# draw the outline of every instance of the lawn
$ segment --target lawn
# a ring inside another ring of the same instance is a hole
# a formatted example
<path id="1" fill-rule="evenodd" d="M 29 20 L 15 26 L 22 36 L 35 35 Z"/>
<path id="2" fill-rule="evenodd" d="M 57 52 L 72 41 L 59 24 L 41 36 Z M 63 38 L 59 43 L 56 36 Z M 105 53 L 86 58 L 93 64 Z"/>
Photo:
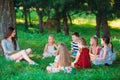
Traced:
<path id="1" fill-rule="evenodd" d="M 88 46 L 89 46 L 90 37 L 94 35 L 95 35 L 95 25 L 88 21 L 89 22 L 87 22 L 83 24 L 76 24 L 70 25 L 70 35 L 68 36 L 64 35 L 62 30 L 62 33 L 55 34 L 57 33 L 53 30 L 55 29 L 51 30 L 45 29 L 45 32 L 42 34 L 40 34 L 37 28 L 38 28 L 36 24 L 32 27 L 29 27 L 29 31 L 25 31 L 24 29 L 24 25 L 20 23 L 17 23 L 18 39 L 19 44 L 21 49 L 32 48 L 32 52 L 30 56 L 31 58 L 39 64 L 38 66 L 32 65 L 30 65 L 26 62 L 24 60 L 19 63 L 17 63 L 13 61 L 7 61 L 1 53 L 0 58 L 0 80 L 112 80 L 114 79 L 119 80 L 120 78 L 120 46 L 120 29 L 118 28 L 114 28 L 114 26 L 113 25 L 110 29 L 111 37 L 111 41 L 112 41 L 114 45 L 114 49 L 116 50 L 117 55 L 117 59 L 112 66 L 98 66 L 92 65 L 92 68 L 90 69 L 83 69 L 77 70 L 79 69 L 73 69 L 73 71 L 69 74 L 63 72 L 55 73 L 47 73 L 46 68 L 47 64 L 48 66 L 50 62 L 53 62 L 54 58 L 55 57 L 50 58 L 42 59 L 42 55 L 44 47 L 47 42 L 47 36 L 48 38 L 49 34 L 53 34 L 55 37 L 56 43 L 59 44 L 60 42 L 64 42 L 67 46 L 70 51 L 71 33 L 74 32 L 79 32 L 80 36 L 85 38 L 87 42 Z M 102 31 L 101 32 L 102 34 Z"/>

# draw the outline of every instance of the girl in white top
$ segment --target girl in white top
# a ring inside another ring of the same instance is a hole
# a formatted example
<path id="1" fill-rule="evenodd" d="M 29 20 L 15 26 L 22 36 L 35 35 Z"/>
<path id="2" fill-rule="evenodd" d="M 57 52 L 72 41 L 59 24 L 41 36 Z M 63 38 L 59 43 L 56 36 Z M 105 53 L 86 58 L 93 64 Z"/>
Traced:
<path id="1" fill-rule="evenodd" d="M 51 34 L 48 38 L 48 42 L 45 47 L 44 49 L 43 58 L 48 57 L 56 56 L 55 55 L 55 51 L 56 53 L 55 47 L 57 50 L 57 45 L 55 43 L 53 34 L 52 36 Z"/>

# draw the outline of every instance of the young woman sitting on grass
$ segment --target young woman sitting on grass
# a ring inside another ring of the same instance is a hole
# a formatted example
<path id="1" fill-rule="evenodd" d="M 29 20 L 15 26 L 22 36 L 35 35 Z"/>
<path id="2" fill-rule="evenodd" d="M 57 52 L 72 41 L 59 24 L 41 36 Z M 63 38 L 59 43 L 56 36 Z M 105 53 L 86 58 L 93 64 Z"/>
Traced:
<path id="1" fill-rule="evenodd" d="M 28 55 L 31 51 L 31 49 L 29 48 L 25 50 L 20 50 L 19 47 L 18 43 L 15 36 L 16 36 L 16 31 L 13 27 L 9 27 L 5 33 L 4 35 L 4 39 L 1 41 L 1 45 L 3 49 L 4 54 L 7 60 L 16 60 L 14 61 L 18 62 L 23 59 L 25 59 L 29 64 L 36 65 L 36 63 L 32 60 L 30 59 Z"/>
<path id="2" fill-rule="evenodd" d="M 71 60 L 70 53 L 68 51 L 67 46 L 66 48 L 65 44 L 62 43 L 58 45 L 58 49 L 56 53 L 57 55 L 53 64 L 49 64 L 51 65 L 46 67 L 48 68 L 46 68 L 48 72 L 54 72 L 52 73 L 63 71 L 67 73 L 70 73 L 72 71 L 71 64 Z"/>

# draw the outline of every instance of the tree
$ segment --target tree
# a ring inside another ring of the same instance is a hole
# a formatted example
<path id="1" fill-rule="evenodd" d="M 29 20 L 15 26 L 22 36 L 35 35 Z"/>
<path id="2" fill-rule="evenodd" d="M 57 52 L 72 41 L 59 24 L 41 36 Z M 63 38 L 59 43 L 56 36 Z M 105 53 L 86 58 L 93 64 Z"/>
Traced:
<path id="1" fill-rule="evenodd" d="M 31 0 L 32 6 L 33 7 L 35 8 L 39 18 L 39 23 L 40 29 L 40 33 L 43 33 L 44 31 L 43 24 L 42 26 L 43 22 L 43 18 L 44 14 L 43 15 L 45 8 L 46 10 L 47 5 L 49 5 L 49 0 Z"/>
<path id="2" fill-rule="evenodd" d="M 111 4 L 110 4 L 112 0 L 101 0 L 103 1 L 99 0 L 88 0 L 88 7 L 92 13 L 94 13 L 96 16 L 96 34 L 99 38 L 100 36 L 100 28 L 102 25 L 103 31 L 103 35 L 108 36 L 110 36 L 109 27 L 108 26 L 108 22 L 106 21 L 110 20 L 108 19 L 112 17 L 112 8 Z"/>
<path id="3" fill-rule="evenodd" d="M 0 39 L 2 39 L 4 33 L 9 26 L 16 27 L 16 19 L 15 15 L 14 2 L 13 0 L 0 0 Z"/>
<path id="4" fill-rule="evenodd" d="M 28 30 L 28 16 L 30 21 L 31 17 L 30 19 L 30 9 L 32 4 L 31 4 L 30 0 L 14 0 L 15 2 L 15 6 L 18 10 L 20 7 L 23 7 L 23 11 L 24 21 L 25 30 Z M 31 21 L 30 24 L 31 26 Z"/>
<path id="5" fill-rule="evenodd" d="M 120 18 L 120 0 L 114 0 L 113 9 L 113 11 L 115 15 L 116 16 Z"/>

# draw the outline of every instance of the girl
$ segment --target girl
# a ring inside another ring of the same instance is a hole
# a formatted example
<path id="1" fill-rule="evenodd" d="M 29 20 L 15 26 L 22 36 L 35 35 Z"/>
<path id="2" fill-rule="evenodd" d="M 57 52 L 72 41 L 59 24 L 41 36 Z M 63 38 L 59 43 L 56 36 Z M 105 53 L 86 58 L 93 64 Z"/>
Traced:
<path id="1" fill-rule="evenodd" d="M 50 66 L 46 66 L 48 67 L 46 68 L 48 72 L 58 72 L 62 70 L 65 72 L 70 73 L 72 70 L 73 69 L 69 66 L 71 66 L 71 62 L 70 53 L 68 51 L 66 46 L 64 46 L 66 45 L 62 43 L 58 45 L 57 56 L 58 54 L 57 58 L 58 57 L 56 61 L 55 63 L 54 61 L 54 64 Z"/>
<path id="2" fill-rule="evenodd" d="M 108 45 L 111 49 L 112 53 L 112 60 L 115 61 L 116 59 L 116 54 L 113 48 L 113 45 L 111 41 Z"/>
<path id="3" fill-rule="evenodd" d="M 95 57 L 93 56 L 99 55 L 101 48 L 98 44 L 98 40 L 97 37 L 92 37 L 90 40 L 90 52 L 89 50 L 90 57 Z"/>
<path id="4" fill-rule="evenodd" d="M 87 47 L 86 42 L 84 38 L 80 38 L 78 42 L 78 46 L 80 50 L 79 49 L 79 54 L 78 52 L 75 60 L 72 64 L 72 67 L 79 68 L 90 68 L 91 66 L 89 53 L 89 49 Z"/>
<path id="5" fill-rule="evenodd" d="M 102 65 L 109 64 L 107 65 L 112 64 L 113 61 L 112 56 L 112 51 L 110 47 L 108 46 L 110 41 L 109 37 L 105 36 L 104 35 L 101 39 L 101 43 L 103 46 L 103 47 L 100 52 L 100 55 L 96 56 L 92 58 L 92 63 L 96 65 Z"/>
<path id="6" fill-rule="evenodd" d="M 56 52 L 54 48 L 57 48 L 57 45 L 55 43 L 53 34 L 52 36 L 51 34 L 48 38 L 48 42 L 45 47 L 44 49 L 43 58 L 48 57 L 55 56 L 55 52 Z"/>
<path id="7" fill-rule="evenodd" d="M 16 60 L 14 61 L 18 62 L 22 59 L 24 59 L 30 64 L 37 64 L 32 60 L 30 59 L 28 55 L 31 51 L 31 49 L 30 48 L 25 50 L 20 50 L 19 47 L 18 42 L 16 40 L 16 36 L 15 38 L 16 34 L 16 30 L 12 27 L 9 27 L 4 36 L 4 38 L 1 43 L 5 57 L 7 58 L 5 59 L 12 60 Z"/>

